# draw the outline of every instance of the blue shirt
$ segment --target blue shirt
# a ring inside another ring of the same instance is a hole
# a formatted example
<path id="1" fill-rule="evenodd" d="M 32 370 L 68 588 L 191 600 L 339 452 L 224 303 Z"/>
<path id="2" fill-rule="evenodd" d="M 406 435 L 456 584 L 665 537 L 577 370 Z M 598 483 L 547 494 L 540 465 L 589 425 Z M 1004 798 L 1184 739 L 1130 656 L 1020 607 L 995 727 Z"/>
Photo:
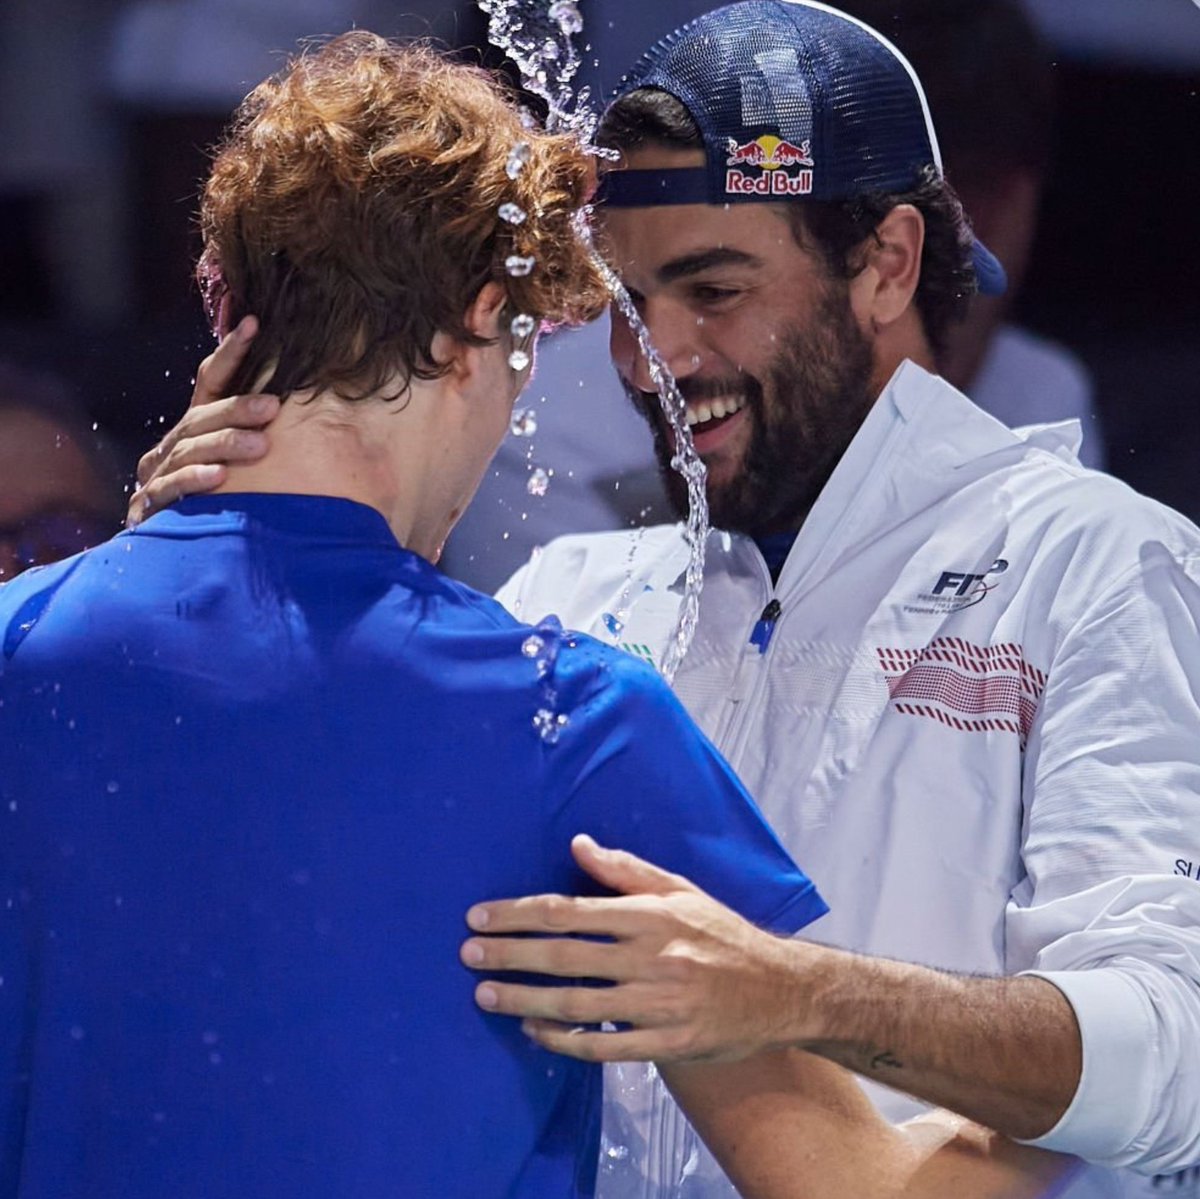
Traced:
<path id="1" fill-rule="evenodd" d="M 790 933 L 825 910 L 811 884 L 786 856 L 729 770 L 654 673 L 634 658 L 547 625 L 535 632 L 399 545 L 378 512 L 345 500 L 302 496 L 232 495 L 187 500 L 93 550 L 0 587 L 0 1195 L 33 1199 L 180 1199 L 582 1196 L 592 1192 L 598 1147 L 600 1069 L 546 1053 L 523 1037 L 515 1020 L 482 1013 L 473 1003 L 474 976 L 457 961 L 467 906 L 488 897 L 589 889 L 568 855 L 569 837 L 582 830 L 684 873 L 755 921 Z"/>

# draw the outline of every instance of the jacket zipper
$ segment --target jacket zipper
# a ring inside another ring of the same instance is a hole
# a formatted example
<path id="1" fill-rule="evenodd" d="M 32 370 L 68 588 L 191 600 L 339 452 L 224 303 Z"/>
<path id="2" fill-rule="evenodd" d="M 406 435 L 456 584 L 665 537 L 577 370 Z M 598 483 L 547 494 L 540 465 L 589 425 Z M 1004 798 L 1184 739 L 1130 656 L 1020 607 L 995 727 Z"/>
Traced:
<path id="1" fill-rule="evenodd" d="M 777 598 L 772 597 L 763 610 L 751 634 L 750 643 L 758 647 L 761 656 L 766 653 L 777 622 L 782 612 L 782 606 Z"/>

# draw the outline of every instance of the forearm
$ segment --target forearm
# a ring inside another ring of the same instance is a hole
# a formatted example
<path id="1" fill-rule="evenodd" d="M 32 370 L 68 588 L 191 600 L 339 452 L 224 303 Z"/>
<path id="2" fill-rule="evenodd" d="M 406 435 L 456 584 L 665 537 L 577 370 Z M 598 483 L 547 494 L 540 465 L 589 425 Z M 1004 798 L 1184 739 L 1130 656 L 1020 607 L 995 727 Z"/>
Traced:
<path id="1" fill-rule="evenodd" d="M 898 1128 L 886 1124 L 844 1069 L 794 1049 L 774 1052 L 729 1064 L 691 1063 L 659 1066 L 666 1083 L 744 1199 L 924 1199 L 1032 1199 L 1045 1194 L 1078 1164 L 1072 1159 L 1018 1145 L 997 1134 L 942 1110 Z"/>
<path id="2" fill-rule="evenodd" d="M 849 1195 L 868 1199 L 900 1193 L 888 1184 L 898 1176 L 898 1162 L 905 1159 L 903 1137 L 880 1118 L 850 1076 L 839 1067 L 798 1050 L 781 1050 L 730 1063 L 659 1063 L 659 1071 L 679 1104 L 744 1199 L 842 1199 Z"/>
<path id="3" fill-rule="evenodd" d="M 1081 1040 L 1072 1007 L 1055 986 L 1038 978 L 985 978 L 955 975 L 918 966 L 798 944 L 795 984 L 801 1032 L 794 1043 L 860 1074 L 956 1112 L 1013 1138 L 1034 1139 L 1054 1126 L 1066 1110 L 1078 1086 L 1082 1061 Z"/>

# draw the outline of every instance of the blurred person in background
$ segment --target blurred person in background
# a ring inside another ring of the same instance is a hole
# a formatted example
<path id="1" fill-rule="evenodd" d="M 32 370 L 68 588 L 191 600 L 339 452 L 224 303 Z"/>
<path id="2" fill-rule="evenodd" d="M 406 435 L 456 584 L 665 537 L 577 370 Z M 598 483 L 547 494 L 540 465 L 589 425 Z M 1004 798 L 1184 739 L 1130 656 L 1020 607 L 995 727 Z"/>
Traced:
<path id="1" fill-rule="evenodd" d="M 1003 264 L 1010 284 L 1004 295 L 975 297 L 964 321 L 954 329 L 939 359 L 940 374 L 1011 428 L 1076 418 L 1083 434 L 1078 458 L 1087 466 L 1103 469 L 1107 456 L 1088 370 L 1071 350 L 1011 323 L 1009 316 L 1025 278 L 1037 228 L 1043 189 L 1053 167 L 1056 133 L 1056 95 L 1050 52 L 1020 0 L 847 0 L 839 6 L 889 37 L 908 58 L 921 79 L 932 111 L 948 179 L 958 194 L 976 232 Z"/>
<path id="2" fill-rule="evenodd" d="M 121 467 L 115 452 L 78 403 L 67 386 L 54 377 L 0 362 L 0 583 L 14 577 L 26 569 L 56 561 L 107 540 L 121 527 L 126 501 Z"/>

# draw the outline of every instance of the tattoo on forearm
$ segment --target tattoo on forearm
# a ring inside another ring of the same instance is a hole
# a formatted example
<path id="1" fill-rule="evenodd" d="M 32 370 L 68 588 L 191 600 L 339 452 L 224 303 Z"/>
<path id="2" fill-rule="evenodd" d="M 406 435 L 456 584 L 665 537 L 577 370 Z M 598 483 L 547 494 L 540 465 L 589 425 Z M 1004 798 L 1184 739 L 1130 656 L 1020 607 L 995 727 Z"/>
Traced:
<path id="1" fill-rule="evenodd" d="M 871 1071 L 876 1071 L 884 1067 L 888 1067 L 894 1069 L 903 1069 L 903 1063 L 899 1060 L 889 1051 L 883 1051 L 872 1056 L 869 1063 Z"/>

